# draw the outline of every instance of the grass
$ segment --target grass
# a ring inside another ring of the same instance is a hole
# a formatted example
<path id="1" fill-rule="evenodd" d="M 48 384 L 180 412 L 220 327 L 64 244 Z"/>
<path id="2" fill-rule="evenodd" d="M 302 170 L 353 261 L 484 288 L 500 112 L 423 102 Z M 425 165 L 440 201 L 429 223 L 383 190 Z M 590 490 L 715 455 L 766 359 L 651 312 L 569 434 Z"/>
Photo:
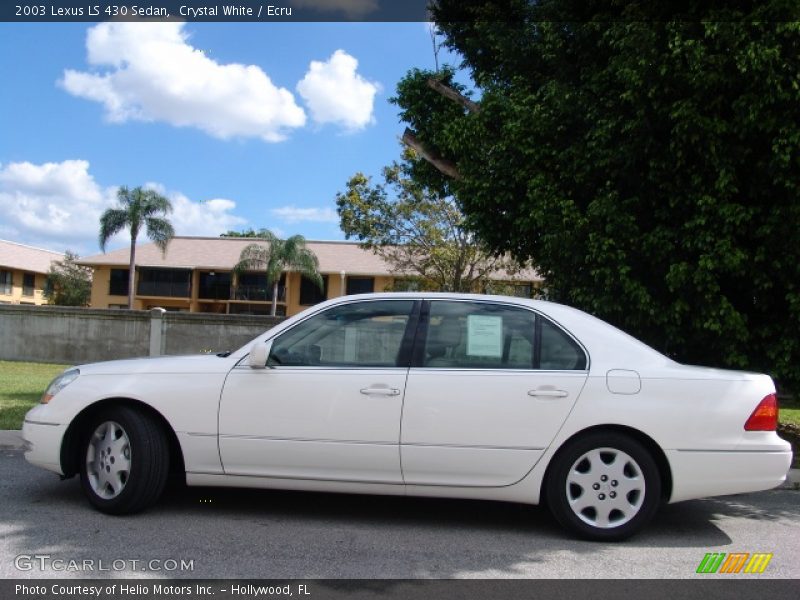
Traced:
<path id="1" fill-rule="evenodd" d="M 792 424 L 800 428 L 800 398 L 796 397 L 797 396 L 791 398 L 782 396 L 779 400 L 779 422 L 786 424 Z"/>
<path id="2" fill-rule="evenodd" d="M 58 365 L 35 363 L 0 361 L 0 429 L 21 429 L 24 414 L 40 400 L 42 394 L 51 380 L 59 373 L 65 369 L 66 365 Z"/>

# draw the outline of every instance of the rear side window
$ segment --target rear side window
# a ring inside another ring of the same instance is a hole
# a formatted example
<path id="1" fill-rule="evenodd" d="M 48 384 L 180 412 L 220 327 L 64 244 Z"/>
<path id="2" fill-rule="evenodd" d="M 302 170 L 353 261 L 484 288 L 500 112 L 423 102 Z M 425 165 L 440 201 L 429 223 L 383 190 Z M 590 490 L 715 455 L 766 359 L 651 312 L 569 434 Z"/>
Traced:
<path id="1" fill-rule="evenodd" d="M 586 369 L 586 358 L 584 352 L 566 333 L 546 319 L 531 311 L 506 305 L 472 302 L 432 301 L 430 305 L 427 334 L 425 340 L 421 366 L 431 368 L 581 370 Z"/>
<path id="2" fill-rule="evenodd" d="M 541 342 L 540 363 L 538 368 L 545 370 L 585 370 L 587 366 L 586 355 L 579 345 L 560 328 L 545 318 L 539 317 Z"/>

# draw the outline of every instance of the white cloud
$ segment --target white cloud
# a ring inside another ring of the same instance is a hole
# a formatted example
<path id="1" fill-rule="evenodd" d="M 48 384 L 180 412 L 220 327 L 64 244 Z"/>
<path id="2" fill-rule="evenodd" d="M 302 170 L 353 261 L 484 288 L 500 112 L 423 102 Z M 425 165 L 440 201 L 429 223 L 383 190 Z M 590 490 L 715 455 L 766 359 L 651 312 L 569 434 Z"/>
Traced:
<path id="1" fill-rule="evenodd" d="M 287 223 L 308 222 L 338 222 L 339 218 L 336 211 L 330 208 L 303 208 L 292 206 L 285 206 L 270 210 L 272 215 Z"/>
<path id="2" fill-rule="evenodd" d="M 225 231 L 239 229 L 247 223 L 246 219 L 239 217 L 232 213 L 236 208 L 236 204 L 233 200 L 218 198 L 194 202 L 180 192 L 168 191 L 163 185 L 156 183 L 149 183 L 144 186 L 156 191 L 169 199 L 173 207 L 173 211 L 168 217 L 178 235 L 217 236 Z"/>
<path id="3" fill-rule="evenodd" d="M 0 212 L 3 216 L 3 223 L 0 229 L 4 238 L 61 251 L 69 249 L 84 255 L 99 253 L 97 241 L 100 216 L 104 210 L 116 205 L 116 186 L 100 186 L 91 174 L 89 162 L 84 160 L 66 160 L 59 163 L 34 164 L 29 162 L 22 162 L 0 165 Z M 229 229 L 239 228 L 246 224 L 246 220 L 234 214 L 236 203 L 227 199 L 214 199 L 201 202 L 192 201 L 180 192 L 167 192 L 164 186 L 156 183 L 146 185 L 168 197 L 173 202 L 174 212 L 169 217 L 178 235 L 217 235 Z M 129 240 L 125 232 L 113 237 L 108 246 L 113 248 L 125 245 Z"/>
<path id="4" fill-rule="evenodd" d="M 166 122 L 178 127 L 195 127 L 217 138 L 256 137 L 271 142 L 284 140 L 289 129 L 304 126 L 306 117 L 290 91 L 276 86 L 262 69 L 255 65 L 221 64 L 211 59 L 188 42 L 189 37 L 182 22 L 139 23 L 125 22 L 106 22 L 89 29 L 86 42 L 88 61 L 97 70 L 90 72 L 66 70 L 60 84 L 71 94 L 101 103 L 105 109 L 107 119 L 114 123 L 132 120 Z"/>
<path id="5" fill-rule="evenodd" d="M 312 61 L 305 76 L 297 85 L 297 90 L 309 108 L 313 120 L 320 124 L 332 123 L 340 125 L 349 131 L 361 130 L 373 121 L 373 111 L 374 97 L 380 89 L 379 84 L 367 80 L 356 72 L 358 65 L 358 60 L 341 49 L 334 52 L 326 62 Z"/>
<path id="6" fill-rule="evenodd" d="M 11 163 L 0 167 L 0 213 L 4 214 L 5 228 L 12 239 L 56 249 L 62 251 L 66 248 L 84 247 L 88 241 L 97 239 L 99 218 L 102 211 L 113 203 L 115 190 L 111 188 L 103 189 L 89 173 L 89 162 L 82 160 L 67 160 L 57 163 L 33 164 L 29 162 Z"/>
<path id="7" fill-rule="evenodd" d="M 324 12 L 339 12 L 343 13 L 350 18 L 359 18 L 375 11 L 378 7 L 377 0 L 290 0 L 290 4 L 299 8 L 307 8 Z"/>

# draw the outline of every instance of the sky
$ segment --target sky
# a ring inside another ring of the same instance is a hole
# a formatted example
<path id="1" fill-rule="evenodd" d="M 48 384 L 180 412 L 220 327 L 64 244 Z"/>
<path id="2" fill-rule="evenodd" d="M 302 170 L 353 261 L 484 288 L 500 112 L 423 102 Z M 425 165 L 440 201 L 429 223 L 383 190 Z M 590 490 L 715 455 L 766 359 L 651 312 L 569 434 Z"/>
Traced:
<path id="1" fill-rule="evenodd" d="M 335 195 L 357 171 L 378 178 L 383 167 L 399 157 L 402 130 L 397 107 L 389 102 L 397 83 L 412 67 L 433 68 L 434 60 L 429 32 L 425 23 L 1 23 L 0 28 L 0 238 L 86 257 L 98 253 L 99 216 L 115 204 L 118 186 L 149 186 L 170 199 L 175 209 L 170 218 L 178 235 L 217 235 L 229 229 L 267 228 L 282 236 L 301 234 L 313 240 L 344 240 L 336 214 Z M 123 234 L 112 239 L 109 248 L 124 247 L 126 239 Z M 452 64 L 456 57 L 439 56 Z"/>

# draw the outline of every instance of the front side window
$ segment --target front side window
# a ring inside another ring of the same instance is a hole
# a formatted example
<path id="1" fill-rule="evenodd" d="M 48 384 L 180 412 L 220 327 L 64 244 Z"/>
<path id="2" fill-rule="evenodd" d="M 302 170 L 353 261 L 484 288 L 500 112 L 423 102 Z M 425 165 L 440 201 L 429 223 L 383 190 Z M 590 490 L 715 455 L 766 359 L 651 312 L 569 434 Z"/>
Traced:
<path id="1" fill-rule="evenodd" d="M 279 336 L 273 343 L 267 366 L 306 366 L 380 368 L 404 366 L 400 364 L 401 347 L 411 315 L 414 302 L 410 300 L 392 300 L 388 301 L 362 302 L 336 306 L 307 319 Z"/>
<path id="2" fill-rule="evenodd" d="M 474 302 L 433 301 L 430 305 L 429 323 L 421 361 L 423 367 L 433 368 L 578 370 L 586 368 L 586 360 L 584 352 L 566 333 L 546 319 L 529 310 L 506 305 Z"/>

